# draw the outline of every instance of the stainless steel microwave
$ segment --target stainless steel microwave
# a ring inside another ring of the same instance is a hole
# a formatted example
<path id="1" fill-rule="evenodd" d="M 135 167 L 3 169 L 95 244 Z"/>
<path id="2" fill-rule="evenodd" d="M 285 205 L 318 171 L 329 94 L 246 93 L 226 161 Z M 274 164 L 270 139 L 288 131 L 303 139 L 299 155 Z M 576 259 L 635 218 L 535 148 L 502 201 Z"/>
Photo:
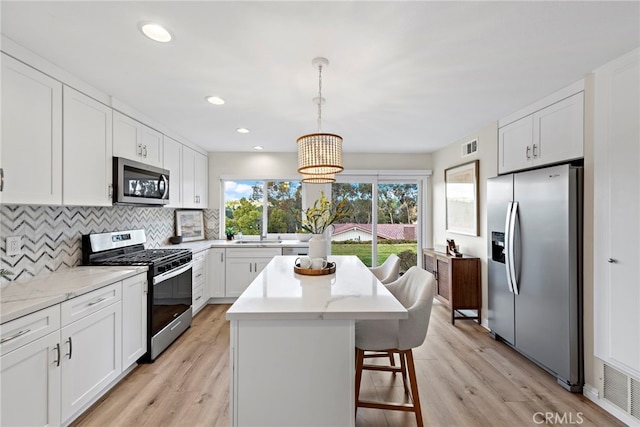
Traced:
<path id="1" fill-rule="evenodd" d="M 114 157 L 113 160 L 114 204 L 133 205 L 163 205 L 169 203 L 169 171 L 164 169 L 148 165 L 128 159 L 120 157 Z"/>

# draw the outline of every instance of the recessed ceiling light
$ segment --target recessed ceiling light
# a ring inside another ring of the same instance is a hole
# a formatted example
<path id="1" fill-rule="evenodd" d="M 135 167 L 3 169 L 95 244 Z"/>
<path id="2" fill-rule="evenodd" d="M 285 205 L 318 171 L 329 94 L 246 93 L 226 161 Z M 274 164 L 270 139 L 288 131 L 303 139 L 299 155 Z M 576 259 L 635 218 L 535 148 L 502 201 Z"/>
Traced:
<path id="1" fill-rule="evenodd" d="M 238 127 L 237 132 L 240 133 L 246 134 L 250 132 L 250 130 L 246 128 L 239 128 Z"/>
<path id="2" fill-rule="evenodd" d="M 140 29 L 144 35 L 153 40 L 156 41 L 165 43 L 171 41 L 172 37 L 170 33 L 165 28 L 158 24 L 147 22 L 143 22 L 145 23 L 140 23 Z"/>
<path id="3" fill-rule="evenodd" d="M 261 146 L 254 146 L 253 149 L 256 150 L 262 150 L 265 149 Z"/>
<path id="4" fill-rule="evenodd" d="M 216 105 L 222 105 L 226 102 L 223 99 L 217 96 L 209 96 L 205 98 L 209 103 Z"/>

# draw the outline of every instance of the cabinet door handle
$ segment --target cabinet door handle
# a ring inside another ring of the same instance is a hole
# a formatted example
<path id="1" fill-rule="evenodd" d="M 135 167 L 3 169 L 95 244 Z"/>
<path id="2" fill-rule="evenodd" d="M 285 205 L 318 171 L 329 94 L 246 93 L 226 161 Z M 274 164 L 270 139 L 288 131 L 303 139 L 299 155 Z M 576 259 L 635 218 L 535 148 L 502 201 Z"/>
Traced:
<path id="1" fill-rule="evenodd" d="M 0 168 L 0 192 L 3 191 L 4 183 L 4 172 L 3 168 Z"/>
<path id="2" fill-rule="evenodd" d="M 142 148 L 143 153 L 143 157 L 146 158 L 147 158 L 147 146 L 145 145 L 143 145 L 143 150 Z"/>
<path id="3" fill-rule="evenodd" d="M 534 159 L 538 157 L 537 148 L 538 148 L 536 144 L 533 144 L 533 157 Z"/>
<path id="4" fill-rule="evenodd" d="M 137 144 L 137 155 L 142 156 L 142 144 L 138 143 L 140 144 Z"/>
<path id="5" fill-rule="evenodd" d="M 617 263 L 617 260 L 612 258 L 608 258 L 607 262 L 610 263 Z"/>
<path id="6" fill-rule="evenodd" d="M 60 343 L 57 343 L 56 346 L 57 355 L 57 359 L 54 362 L 56 363 L 56 367 L 59 367 L 60 365 L 61 352 L 60 347 Z"/>
<path id="7" fill-rule="evenodd" d="M 111 199 L 113 198 L 113 186 L 111 183 L 108 187 L 108 198 Z"/>
<path id="8" fill-rule="evenodd" d="M 224 257 L 223 259 L 224 255 L 223 253 L 220 253 L 221 257 L 221 262 L 224 262 Z"/>
<path id="9" fill-rule="evenodd" d="M 531 152 L 531 148 L 532 147 L 528 146 L 526 148 L 526 159 L 529 160 L 531 159 L 530 150 Z"/>
<path id="10" fill-rule="evenodd" d="M 196 301 L 200 300 L 201 298 L 201 296 L 198 296 L 196 299 Z"/>
<path id="11" fill-rule="evenodd" d="M 92 306 L 97 304 L 107 299 L 106 297 L 102 297 L 95 301 L 88 303 L 89 306 Z"/>
<path id="12" fill-rule="evenodd" d="M 70 336 L 68 340 L 69 346 L 69 353 L 65 354 L 69 357 L 70 360 L 72 357 L 72 339 Z"/>
<path id="13" fill-rule="evenodd" d="M 31 331 L 31 329 L 25 329 L 27 330 L 22 330 L 11 336 L 10 337 L 2 338 L 2 340 L 0 340 L 0 344 L 10 341 L 23 335 Z"/>

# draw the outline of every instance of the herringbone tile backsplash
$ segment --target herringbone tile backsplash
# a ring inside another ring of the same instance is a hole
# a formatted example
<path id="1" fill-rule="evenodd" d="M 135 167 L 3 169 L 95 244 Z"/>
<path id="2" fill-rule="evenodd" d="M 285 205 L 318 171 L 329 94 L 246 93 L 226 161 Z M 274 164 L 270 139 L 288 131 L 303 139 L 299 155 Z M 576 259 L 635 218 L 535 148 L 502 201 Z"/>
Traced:
<path id="1" fill-rule="evenodd" d="M 168 244 L 168 238 L 175 234 L 175 209 L 119 206 L 107 207 L 76 207 L 13 205 L 2 205 L 0 209 L 0 233 L 2 237 L 2 246 L 0 254 L 0 266 L 13 272 L 12 281 L 23 281 L 42 273 L 51 272 L 80 265 L 82 259 L 81 236 L 85 234 L 134 229 L 142 229 L 146 231 L 147 242 L 145 247 L 153 248 Z M 206 239 L 215 239 L 219 234 L 219 209 L 208 209 L 204 211 L 205 227 L 210 223 L 216 224 L 213 229 L 206 228 Z M 7 257 L 6 252 L 6 236 L 22 236 L 22 253 L 17 256 Z"/>

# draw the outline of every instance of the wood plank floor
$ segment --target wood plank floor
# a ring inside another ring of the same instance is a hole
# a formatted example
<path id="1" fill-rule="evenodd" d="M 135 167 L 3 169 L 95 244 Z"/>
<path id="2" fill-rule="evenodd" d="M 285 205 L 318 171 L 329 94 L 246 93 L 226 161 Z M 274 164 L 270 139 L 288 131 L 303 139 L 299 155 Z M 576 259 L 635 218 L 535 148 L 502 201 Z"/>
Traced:
<path id="1" fill-rule="evenodd" d="M 455 326 L 450 324 L 448 310 L 435 301 L 426 342 L 414 352 L 425 426 L 484 426 L 499 427 L 578 424 L 582 426 L 624 426 L 618 420 L 581 395 L 569 393 L 556 384 L 555 379 L 505 345 L 490 338 L 486 330 L 474 322 L 458 321 Z M 72 424 L 79 426 L 230 426 L 229 403 L 229 324 L 225 319 L 226 305 L 208 305 L 194 318 L 192 327 L 152 364 L 141 365 Z M 401 378 L 390 373 L 366 371 L 363 376 L 361 398 L 401 401 L 405 398 Z M 416 426 L 415 417 L 410 413 L 359 408 L 356 426 Z M 547 412 L 553 419 L 542 423 Z"/>

